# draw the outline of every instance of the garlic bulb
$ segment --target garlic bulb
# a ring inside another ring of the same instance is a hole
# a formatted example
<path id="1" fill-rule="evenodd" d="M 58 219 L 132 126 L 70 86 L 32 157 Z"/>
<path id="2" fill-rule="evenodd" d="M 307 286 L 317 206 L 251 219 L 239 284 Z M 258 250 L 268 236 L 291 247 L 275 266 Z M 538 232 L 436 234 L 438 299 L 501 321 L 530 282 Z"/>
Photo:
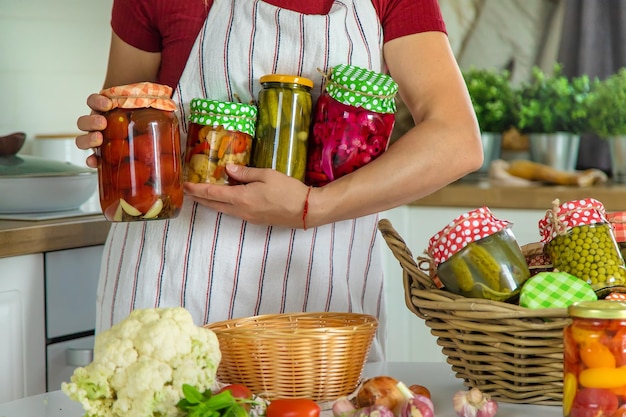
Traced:
<path id="1" fill-rule="evenodd" d="M 468 391 L 458 391 L 453 398 L 454 409 L 459 417 L 492 417 L 496 414 L 498 407 L 497 401 L 491 399 L 489 395 L 483 393 L 477 388 L 473 388 Z"/>

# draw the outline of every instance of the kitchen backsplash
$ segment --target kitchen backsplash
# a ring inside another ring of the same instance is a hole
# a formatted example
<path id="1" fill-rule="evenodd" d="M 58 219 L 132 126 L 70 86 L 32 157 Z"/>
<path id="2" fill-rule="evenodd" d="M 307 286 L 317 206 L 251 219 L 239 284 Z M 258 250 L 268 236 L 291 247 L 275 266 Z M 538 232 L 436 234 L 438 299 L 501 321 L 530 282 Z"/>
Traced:
<path id="1" fill-rule="evenodd" d="M 29 139 L 24 148 L 25 153 L 32 147 L 32 139 L 36 134 L 69 133 L 77 132 L 76 123 L 77 117 L 88 112 L 86 97 L 101 87 L 105 75 L 111 31 L 109 22 L 112 0 L 0 0 L 0 87 L 3 97 L 0 107 L 0 135 L 18 131 L 26 132 Z"/>

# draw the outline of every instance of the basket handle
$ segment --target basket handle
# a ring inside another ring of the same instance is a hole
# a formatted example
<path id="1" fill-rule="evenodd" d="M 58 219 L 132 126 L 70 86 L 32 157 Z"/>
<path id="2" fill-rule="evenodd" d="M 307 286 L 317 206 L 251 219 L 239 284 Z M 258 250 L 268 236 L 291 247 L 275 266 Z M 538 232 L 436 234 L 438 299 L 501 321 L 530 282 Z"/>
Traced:
<path id="1" fill-rule="evenodd" d="M 420 269 L 407 245 L 388 219 L 381 219 L 378 223 L 378 228 L 387 244 L 405 272 L 410 276 L 413 282 L 410 286 L 415 286 L 422 289 L 436 289 L 437 287 L 429 276 Z M 411 289 L 407 287 L 409 283 L 405 281 L 405 290 L 408 294 Z"/>

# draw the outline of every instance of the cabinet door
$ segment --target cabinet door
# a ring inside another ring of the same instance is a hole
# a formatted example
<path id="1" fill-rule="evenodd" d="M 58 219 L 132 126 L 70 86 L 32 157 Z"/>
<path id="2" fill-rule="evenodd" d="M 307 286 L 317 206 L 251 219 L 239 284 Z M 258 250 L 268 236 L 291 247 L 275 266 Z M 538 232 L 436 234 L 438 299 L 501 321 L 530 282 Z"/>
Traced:
<path id="1" fill-rule="evenodd" d="M 47 391 L 53 391 L 60 390 L 62 382 L 69 382 L 72 375 L 75 369 L 80 366 L 86 366 L 92 361 L 93 357 L 94 336 L 90 336 L 52 344 L 47 347 L 48 368 L 47 383 Z"/>
<path id="2" fill-rule="evenodd" d="M 97 286 L 103 247 L 102 245 L 49 252 L 45 253 L 47 339 L 52 339 L 94 330 L 96 321 L 96 300 Z"/>
<path id="3" fill-rule="evenodd" d="M 0 394 L 0 403 L 45 392 L 45 343 L 43 253 L 4 258 L 0 258 L 0 336 Z"/>

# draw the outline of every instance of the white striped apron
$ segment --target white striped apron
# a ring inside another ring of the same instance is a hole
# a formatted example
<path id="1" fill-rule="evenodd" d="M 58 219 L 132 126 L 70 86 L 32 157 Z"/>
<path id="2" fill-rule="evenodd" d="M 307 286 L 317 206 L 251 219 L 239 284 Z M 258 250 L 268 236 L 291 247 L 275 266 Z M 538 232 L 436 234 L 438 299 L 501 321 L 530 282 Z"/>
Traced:
<path id="1" fill-rule="evenodd" d="M 369 361 L 382 360 L 385 317 L 382 268 L 379 256 L 379 238 L 376 227 L 378 216 L 373 215 L 306 230 L 259 226 L 207 209 L 186 198 L 178 218 L 165 221 L 113 223 L 105 247 L 98 290 L 98 332 L 125 318 L 132 309 L 162 306 L 185 306 L 199 324 L 252 315 L 307 311 L 343 311 L 372 314 L 380 319 L 380 328 L 371 350 Z M 272 73 L 299 74 L 315 81 L 314 100 L 321 91 L 321 76 L 318 71 L 342 63 L 350 63 L 382 72 L 382 31 L 376 11 L 369 0 L 337 0 L 327 15 L 307 15 L 276 7 L 258 0 L 216 0 L 194 45 L 174 97 L 179 106 L 184 143 L 189 102 L 195 97 L 248 102 L 258 95 L 261 75 Z"/>

